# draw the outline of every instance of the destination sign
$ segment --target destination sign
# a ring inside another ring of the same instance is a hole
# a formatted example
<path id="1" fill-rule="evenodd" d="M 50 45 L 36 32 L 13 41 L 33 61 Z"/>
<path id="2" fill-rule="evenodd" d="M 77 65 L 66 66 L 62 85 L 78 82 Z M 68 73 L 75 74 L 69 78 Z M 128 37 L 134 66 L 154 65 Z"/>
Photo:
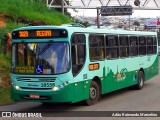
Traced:
<path id="1" fill-rule="evenodd" d="M 34 67 L 32 66 L 16 66 L 16 69 L 15 67 L 14 72 L 19 73 L 23 73 L 34 74 Z"/>
<path id="2" fill-rule="evenodd" d="M 25 39 L 40 38 L 64 38 L 68 37 L 68 34 L 66 30 L 62 29 L 47 29 L 43 30 L 40 29 L 36 30 L 25 30 L 13 31 L 12 34 L 12 39 Z"/>

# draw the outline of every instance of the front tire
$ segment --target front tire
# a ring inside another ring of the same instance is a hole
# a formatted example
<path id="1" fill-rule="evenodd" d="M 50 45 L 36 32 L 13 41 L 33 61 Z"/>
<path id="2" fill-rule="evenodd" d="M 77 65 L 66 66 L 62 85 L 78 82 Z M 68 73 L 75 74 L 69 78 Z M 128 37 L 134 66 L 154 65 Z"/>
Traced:
<path id="1" fill-rule="evenodd" d="M 97 82 L 93 81 L 92 81 L 90 86 L 89 93 L 89 97 L 86 101 L 86 104 L 90 106 L 91 105 L 93 105 L 97 103 L 99 98 L 100 98 L 100 90 L 98 85 Z"/>

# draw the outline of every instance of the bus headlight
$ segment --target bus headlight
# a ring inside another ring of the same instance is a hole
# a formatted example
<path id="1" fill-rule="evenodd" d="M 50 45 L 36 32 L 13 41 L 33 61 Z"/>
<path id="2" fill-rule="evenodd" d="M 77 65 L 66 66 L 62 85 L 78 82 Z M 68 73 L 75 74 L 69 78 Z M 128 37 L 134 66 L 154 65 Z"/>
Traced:
<path id="1" fill-rule="evenodd" d="M 20 88 L 19 86 L 12 83 L 13 87 L 17 90 L 21 89 Z"/>
<path id="2" fill-rule="evenodd" d="M 20 87 L 17 85 L 14 86 L 16 90 L 19 90 Z"/>
<path id="3" fill-rule="evenodd" d="M 55 86 L 53 87 L 53 91 L 59 91 L 61 89 L 59 87 Z"/>

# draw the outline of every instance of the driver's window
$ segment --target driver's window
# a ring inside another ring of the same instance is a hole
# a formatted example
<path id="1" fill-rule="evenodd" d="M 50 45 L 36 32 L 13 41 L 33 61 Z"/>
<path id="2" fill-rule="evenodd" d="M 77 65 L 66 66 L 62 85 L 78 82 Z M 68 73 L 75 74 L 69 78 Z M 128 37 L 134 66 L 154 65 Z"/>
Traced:
<path id="1" fill-rule="evenodd" d="M 84 34 L 74 34 L 72 37 L 72 70 L 73 76 L 75 76 L 79 73 L 83 66 L 86 58 L 86 38 Z"/>

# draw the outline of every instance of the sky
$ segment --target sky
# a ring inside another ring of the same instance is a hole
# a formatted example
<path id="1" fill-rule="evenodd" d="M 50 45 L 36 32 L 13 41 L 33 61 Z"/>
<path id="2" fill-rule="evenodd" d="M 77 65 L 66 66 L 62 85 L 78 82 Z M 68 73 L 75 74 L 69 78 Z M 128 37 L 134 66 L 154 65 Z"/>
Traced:
<path id="1" fill-rule="evenodd" d="M 158 10 L 134 10 L 131 17 L 137 17 L 150 18 L 148 17 L 152 18 L 155 18 L 160 17 L 160 9 Z M 80 12 L 76 13 L 74 12 L 70 9 L 72 16 L 78 15 L 79 16 L 91 16 L 96 17 L 97 15 L 97 11 L 94 9 L 76 9 Z M 155 1 L 160 8 L 160 0 L 148 0 L 147 5 L 146 3 L 145 8 L 156 8 L 156 6 Z M 100 7 L 101 5 L 99 1 L 99 0 L 83 0 L 84 2 L 85 5 L 88 5 L 89 1 L 91 1 L 89 5 L 91 7 L 95 6 Z M 72 0 L 73 2 L 71 3 L 73 7 L 74 6 L 83 6 L 82 2 L 81 2 L 82 0 Z M 113 6 L 118 5 L 118 1 L 116 0 L 109 0 L 110 1 L 108 5 L 109 6 Z M 126 5 L 130 5 L 134 7 L 135 7 L 134 2 L 136 0 L 129 0 L 128 4 Z M 143 6 L 145 2 L 145 0 L 140 0 L 141 4 L 140 5 L 143 9 Z M 121 4 L 122 4 L 126 3 L 127 0 L 120 0 Z M 104 5 L 106 4 L 108 0 L 100 0 L 105 4 Z"/>
<path id="2" fill-rule="evenodd" d="M 132 17 L 148 18 L 158 18 L 156 17 L 160 18 L 160 10 L 134 10 L 131 16 Z M 78 10 L 77 14 L 76 12 L 73 12 L 73 10 L 69 9 L 69 13 L 70 12 L 72 16 L 77 16 L 75 15 L 81 16 L 88 17 L 86 16 L 92 17 L 96 17 L 97 15 L 97 11 L 92 9 L 88 10 L 90 9 L 83 9 L 85 10 L 78 9 Z"/>

